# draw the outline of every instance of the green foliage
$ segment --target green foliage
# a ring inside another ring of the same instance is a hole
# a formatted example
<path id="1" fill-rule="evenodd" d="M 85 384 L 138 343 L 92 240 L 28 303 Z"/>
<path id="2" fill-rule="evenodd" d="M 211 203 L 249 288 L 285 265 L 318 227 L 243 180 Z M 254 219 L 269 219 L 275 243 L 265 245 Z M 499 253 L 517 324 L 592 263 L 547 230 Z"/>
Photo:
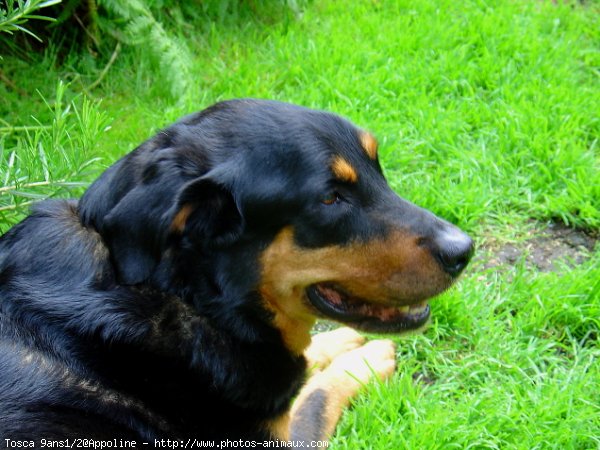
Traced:
<path id="1" fill-rule="evenodd" d="M 106 11 L 105 15 L 99 16 L 98 23 L 100 29 L 108 33 L 120 42 L 143 47 L 144 52 L 151 56 L 157 69 L 165 80 L 169 80 L 169 89 L 173 97 L 177 98 L 184 93 L 189 83 L 189 63 L 191 56 L 185 44 L 166 30 L 150 9 L 146 2 L 139 0 L 100 0 L 99 5 Z"/>
<path id="2" fill-rule="evenodd" d="M 0 6 L 0 32 L 5 32 L 11 34 L 16 31 L 20 31 L 26 33 L 36 39 L 41 40 L 38 36 L 26 28 L 24 24 L 29 20 L 35 19 L 40 20 L 53 21 L 54 19 L 50 17 L 38 15 L 37 11 L 43 8 L 59 4 L 62 0 L 17 0 L 14 2 L 10 0 L 5 0 Z"/>
<path id="3" fill-rule="evenodd" d="M 171 0 L 66 0 L 63 8 L 49 8 L 56 18 L 34 15 L 38 9 L 57 5 L 62 0 L 18 0 L 15 4 L 8 0 L 5 9 L 0 9 L 0 31 L 12 32 L 18 30 L 23 31 L 41 42 L 40 34 L 51 45 L 67 51 L 83 43 L 92 54 L 99 54 L 108 58 L 109 50 L 115 49 L 107 65 L 111 65 L 120 48 L 119 44 L 137 48 L 140 64 L 149 64 L 153 71 L 160 74 L 165 82 L 161 87 L 174 99 L 181 98 L 191 84 L 190 65 L 193 59 L 185 37 L 196 29 L 190 26 L 189 20 L 206 21 L 215 20 L 220 23 L 227 21 L 246 20 L 253 15 L 270 14 L 279 9 L 290 13 L 283 16 L 289 21 L 290 17 L 300 14 L 300 8 L 307 0 L 285 0 L 255 4 L 236 0 L 218 0 L 198 2 L 189 1 L 179 2 Z M 25 42 L 2 39 L 7 48 L 16 54 L 25 55 L 24 50 L 31 49 Z M 22 25 L 29 19 L 42 19 L 53 22 L 51 27 L 38 26 L 33 32 Z"/>
<path id="4" fill-rule="evenodd" d="M 108 124 L 107 116 L 99 109 L 99 105 L 86 98 L 75 99 L 66 103 L 64 97 L 66 86 L 60 81 L 56 88 L 54 99 L 50 102 L 43 100 L 50 114 L 51 120 L 49 126 L 41 123 L 32 126 L 14 127 L 0 123 L 0 143 L 0 232 L 5 231 L 9 225 L 22 217 L 31 203 L 50 197 L 79 195 L 88 184 L 92 173 L 97 172 L 98 158 L 94 156 L 94 149 L 101 134 L 105 131 Z"/>

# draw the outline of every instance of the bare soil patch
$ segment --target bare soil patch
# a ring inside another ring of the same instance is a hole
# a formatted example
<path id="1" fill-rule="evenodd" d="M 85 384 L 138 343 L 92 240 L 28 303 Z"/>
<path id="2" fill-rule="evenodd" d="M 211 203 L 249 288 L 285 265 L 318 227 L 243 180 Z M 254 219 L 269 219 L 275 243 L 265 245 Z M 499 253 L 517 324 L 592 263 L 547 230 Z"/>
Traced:
<path id="1" fill-rule="evenodd" d="M 478 250 L 476 259 L 483 263 L 483 269 L 506 266 L 511 266 L 523 260 L 527 266 L 544 272 L 555 271 L 564 266 L 573 266 L 583 263 L 590 255 L 599 241 L 600 235 L 597 231 L 591 232 L 570 228 L 558 223 L 552 223 L 544 228 L 537 226 L 533 227 L 526 235 L 521 237 L 517 242 L 502 243 L 492 240 L 488 241 Z"/>

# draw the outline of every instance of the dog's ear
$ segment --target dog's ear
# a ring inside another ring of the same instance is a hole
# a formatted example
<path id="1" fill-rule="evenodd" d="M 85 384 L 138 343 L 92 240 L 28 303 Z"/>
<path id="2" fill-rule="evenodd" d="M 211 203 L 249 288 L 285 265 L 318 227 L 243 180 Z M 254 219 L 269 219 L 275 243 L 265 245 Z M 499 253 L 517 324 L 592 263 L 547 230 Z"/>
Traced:
<path id="1" fill-rule="evenodd" d="M 229 189 L 207 177 L 203 177 L 186 184 L 179 194 L 174 210 L 170 214 L 171 220 L 169 231 L 170 236 L 177 238 L 183 236 L 195 246 L 207 248 L 229 244 L 239 237 L 243 228 L 244 220 L 234 198 Z"/>
<path id="2" fill-rule="evenodd" d="M 172 186 L 166 186 L 156 183 L 154 184 L 138 184 L 128 191 L 109 211 L 104 217 L 97 219 L 95 224 L 99 232 L 109 248 L 112 261 L 117 271 L 119 282 L 128 285 L 138 284 L 148 279 L 159 261 L 162 253 L 164 230 L 168 226 L 167 213 L 176 193 Z"/>
<path id="3" fill-rule="evenodd" d="M 108 246 L 121 283 L 130 285 L 142 283 L 150 278 L 168 245 L 173 245 L 184 237 L 195 246 L 209 246 L 222 245 L 232 241 L 240 234 L 243 224 L 241 215 L 229 190 L 206 177 L 193 180 L 177 190 L 167 184 L 142 184 L 131 189 L 105 217 L 99 231 Z"/>

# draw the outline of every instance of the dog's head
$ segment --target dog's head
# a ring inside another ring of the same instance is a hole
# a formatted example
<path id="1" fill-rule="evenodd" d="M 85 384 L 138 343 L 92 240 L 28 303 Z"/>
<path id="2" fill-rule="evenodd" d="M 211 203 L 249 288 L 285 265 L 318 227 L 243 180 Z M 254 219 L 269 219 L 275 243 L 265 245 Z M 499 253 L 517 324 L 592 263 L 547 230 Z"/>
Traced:
<path id="1" fill-rule="evenodd" d="M 469 261 L 473 241 L 459 229 L 396 195 L 388 186 L 379 165 L 376 140 L 371 134 L 332 114 L 272 101 L 242 100 L 221 103 L 186 118 L 155 136 L 109 169 L 88 191 L 79 205 L 84 224 L 95 227 L 107 243 L 121 284 L 151 284 L 178 292 L 193 292 L 206 298 L 234 300 L 251 296 L 266 309 L 279 328 L 293 335 L 298 324 L 311 324 L 315 317 L 327 317 L 365 330 L 395 332 L 417 328 L 427 321 L 429 314 L 427 299 L 447 289 Z"/>

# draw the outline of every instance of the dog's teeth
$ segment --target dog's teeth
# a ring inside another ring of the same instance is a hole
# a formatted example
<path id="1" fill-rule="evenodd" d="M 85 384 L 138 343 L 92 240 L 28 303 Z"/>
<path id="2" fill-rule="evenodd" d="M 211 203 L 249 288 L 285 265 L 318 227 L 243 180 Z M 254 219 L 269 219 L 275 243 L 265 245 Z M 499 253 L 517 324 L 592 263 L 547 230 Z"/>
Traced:
<path id="1" fill-rule="evenodd" d="M 420 304 L 414 305 L 410 307 L 410 312 L 413 313 L 419 313 L 423 311 L 427 308 L 427 303 L 422 303 Z"/>

